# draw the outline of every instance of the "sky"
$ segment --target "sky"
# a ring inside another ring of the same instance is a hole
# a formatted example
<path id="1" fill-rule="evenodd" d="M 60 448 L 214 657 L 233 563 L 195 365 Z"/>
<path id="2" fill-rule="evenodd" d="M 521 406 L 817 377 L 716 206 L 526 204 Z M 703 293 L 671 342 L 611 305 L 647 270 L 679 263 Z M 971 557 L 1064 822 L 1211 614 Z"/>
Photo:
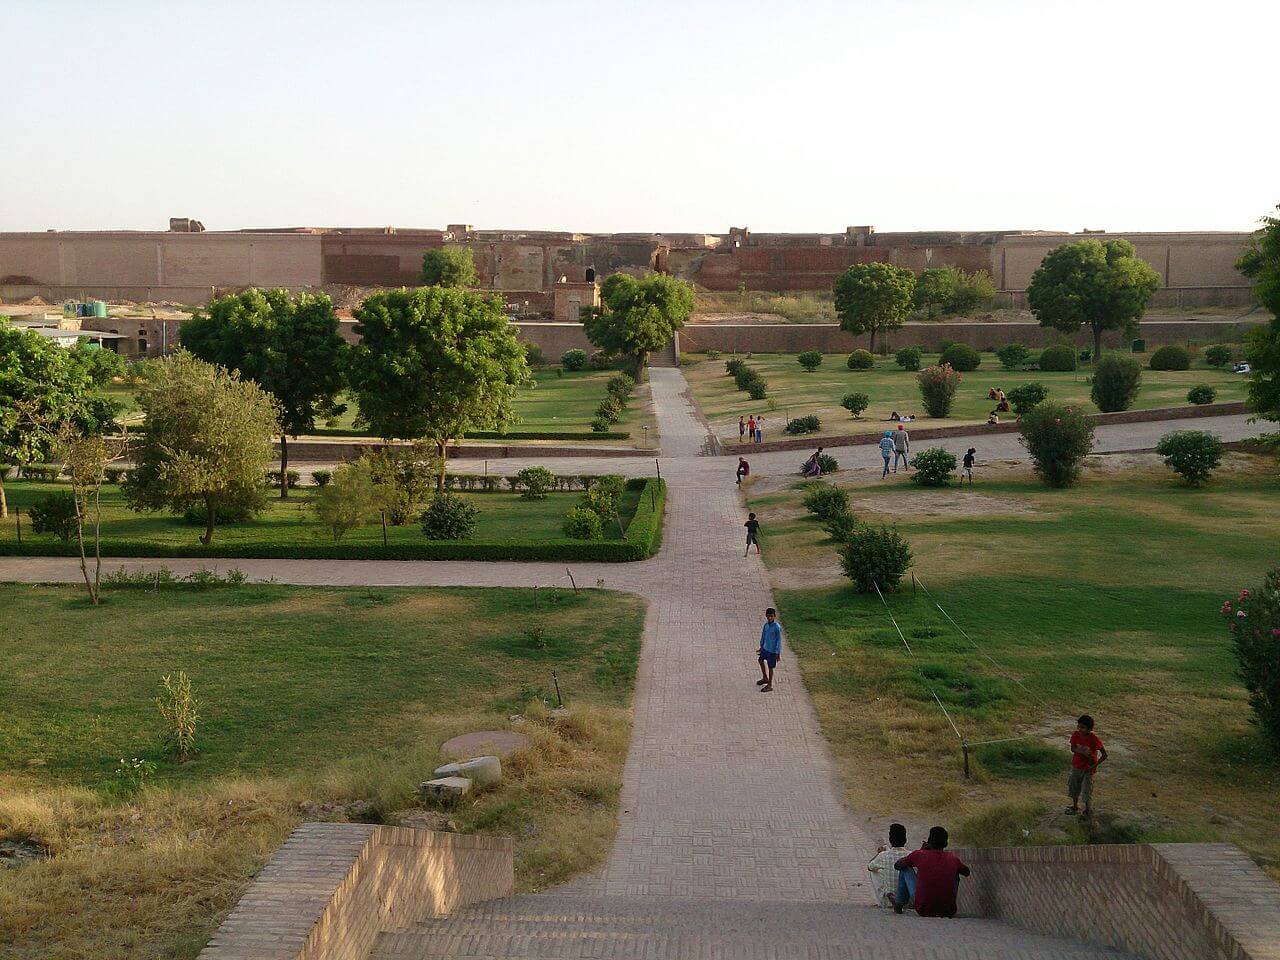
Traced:
<path id="1" fill-rule="evenodd" d="M 1279 0 L 913 0 L 624 2 L 367 0 L 361 2 L 16 0 L 6 5 L 0 100 L 0 230 L 166 229 L 169 216 L 198 217 L 210 230 L 294 225 L 511 228 L 600 232 L 842 231 L 851 224 L 879 229 L 1246 230 L 1280 201 L 1280 125 L 1275 118 Z"/>

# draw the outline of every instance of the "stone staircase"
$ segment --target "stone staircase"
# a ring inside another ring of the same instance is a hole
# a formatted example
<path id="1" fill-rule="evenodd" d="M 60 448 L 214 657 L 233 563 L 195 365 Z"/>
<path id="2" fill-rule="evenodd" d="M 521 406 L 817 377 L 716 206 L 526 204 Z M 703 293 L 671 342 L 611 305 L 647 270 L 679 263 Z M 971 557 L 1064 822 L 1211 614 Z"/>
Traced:
<path id="1" fill-rule="evenodd" d="M 654 351 L 649 353 L 647 363 L 649 367 L 666 367 L 671 368 L 679 366 L 679 360 L 676 351 L 678 346 L 674 340 L 660 351 Z"/>
<path id="2" fill-rule="evenodd" d="M 997 922 L 970 919 L 930 920 L 848 903 L 682 899 L 659 897 L 609 897 L 552 893 L 512 897 L 466 907 L 448 917 L 381 934 L 369 960 L 421 960 L 444 957 L 496 960 L 500 958 L 574 958 L 580 960 L 788 960 L 1057 960 L 1131 960 L 1130 955 L 1111 949 L 1038 936 Z"/>

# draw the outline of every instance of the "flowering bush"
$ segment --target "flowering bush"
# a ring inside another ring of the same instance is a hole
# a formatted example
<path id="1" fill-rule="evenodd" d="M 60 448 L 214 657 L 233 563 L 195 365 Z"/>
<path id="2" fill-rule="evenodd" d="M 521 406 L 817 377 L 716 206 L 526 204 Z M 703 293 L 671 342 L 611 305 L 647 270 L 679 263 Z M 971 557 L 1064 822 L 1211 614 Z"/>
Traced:
<path id="1" fill-rule="evenodd" d="M 957 461 L 955 456 L 941 447 L 933 447 L 916 454 L 912 462 L 914 469 L 911 479 L 918 485 L 932 487 L 945 487 L 950 484 L 952 475 L 956 471 Z"/>
<path id="2" fill-rule="evenodd" d="M 951 410 L 958 387 L 962 379 L 961 374 L 948 365 L 942 364 L 928 367 L 918 373 L 917 378 L 924 408 L 930 417 L 945 418 Z"/>
<path id="3" fill-rule="evenodd" d="M 1091 420 L 1077 409 L 1045 401 L 1027 413 L 1020 422 L 1021 441 L 1033 460 L 1036 472 L 1050 487 L 1068 487 L 1073 485 L 1079 477 L 1082 461 L 1092 448 L 1094 432 Z"/>
<path id="4" fill-rule="evenodd" d="M 1223 443 L 1218 437 L 1205 431 L 1175 431 L 1164 436 L 1157 444 L 1155 452 L 1162 457 L 1166 465 L 1183 477 L 1190 486 L 1201 487 L 1208 479 L 1213 470 L 1219 466 L 1223 455 Z"/>
<path id="5" fill-rule="evenodd" d="M 1249 701 L 1258 724 L 1266 737 L 1276 748 L 1280 750 L 1280 568 L 1274 568 L 1267 574 L 1261 587 L 1256 590 L 1241 590 L 1238 599 L 1225 601 L 1220 611 L 1228 623 L 1238 663 L 1238 675 L 1249 693 Z"/>

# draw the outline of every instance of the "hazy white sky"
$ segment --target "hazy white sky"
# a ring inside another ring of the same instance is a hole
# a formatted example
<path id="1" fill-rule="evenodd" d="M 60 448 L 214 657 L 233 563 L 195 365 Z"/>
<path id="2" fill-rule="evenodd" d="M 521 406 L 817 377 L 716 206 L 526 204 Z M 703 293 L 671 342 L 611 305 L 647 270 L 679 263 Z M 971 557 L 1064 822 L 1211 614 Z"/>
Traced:
<path id="1" fill-rule="evenodd" d="M 725 231 L 731 224 L 759 230 L 836 231 L 860 223 L 883 229 L 1248 229 L 1280 200 L 1280 129 L 1275 113 L 1280 53 L 1280 0 L 925 0 L 569 2 L 565 0 L 246 2 L 10 0 L 5 7 L 0 103 L 0 229 L 164 229 L 171 214 L 198 217 L 211 229 L 287 225 L 444 226 L 450 222 L 523 229 Z"/>

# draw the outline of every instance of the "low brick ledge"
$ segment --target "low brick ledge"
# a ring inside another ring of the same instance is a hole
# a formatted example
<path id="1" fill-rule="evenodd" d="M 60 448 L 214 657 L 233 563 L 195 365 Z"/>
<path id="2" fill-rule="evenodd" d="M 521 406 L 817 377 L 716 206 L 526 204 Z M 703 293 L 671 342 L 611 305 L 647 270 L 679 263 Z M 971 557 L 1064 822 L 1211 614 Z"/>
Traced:
<path id="1" fill-rule="evenodd" d="M 1096 426 L 1119 424 L 1216 417 L 1244 414 L 1250 412 L 1245 402 L 1233 402 L 1094 414 L 1089 416 Z M 830 436 L 807 434 L 791 439 L 768 441 L 760 443 L 723 443 L 723 455 L 738 456 L 752 453 L 803 449 L 810 450 L 819 445 L 826 447 L 841 447 L 873 442 L 879 439 L 887 429 L 896 429 L 897 423 L 883 420 L 883 425 L 873 431 L 859 434 Z M 1019 430 L 1016 419 L 993 425 L 979 423 L 942 427 L 923 427 L 914 429 L 907 423 L 912 442 L 963 436 L 980 436 L 1015 433 Z"/>
<path id="2" fill-rule="evenodd" d="M 305 823 L 296 828 L 266 864 L 199 955 L 199 960 L 359 960 L 368 954 L 381 931 L 449 913 L 467 904 L 511 895 L 514 885 L 512 840 L 504 838 L 441 833 L 408 828 L 344 823 Z"/>
<path id="3" fill-rule="evenodd" d="M 954 850 L 973 870 L 973 877 L 961 883 L 960 914 L 995 919 L 1038 933 L 1086 941 L 1126 950 L 1149 960 L 1280 960 L 1280 888 L 1242 850 L 1230 843 L 1051 846 Z"/>

